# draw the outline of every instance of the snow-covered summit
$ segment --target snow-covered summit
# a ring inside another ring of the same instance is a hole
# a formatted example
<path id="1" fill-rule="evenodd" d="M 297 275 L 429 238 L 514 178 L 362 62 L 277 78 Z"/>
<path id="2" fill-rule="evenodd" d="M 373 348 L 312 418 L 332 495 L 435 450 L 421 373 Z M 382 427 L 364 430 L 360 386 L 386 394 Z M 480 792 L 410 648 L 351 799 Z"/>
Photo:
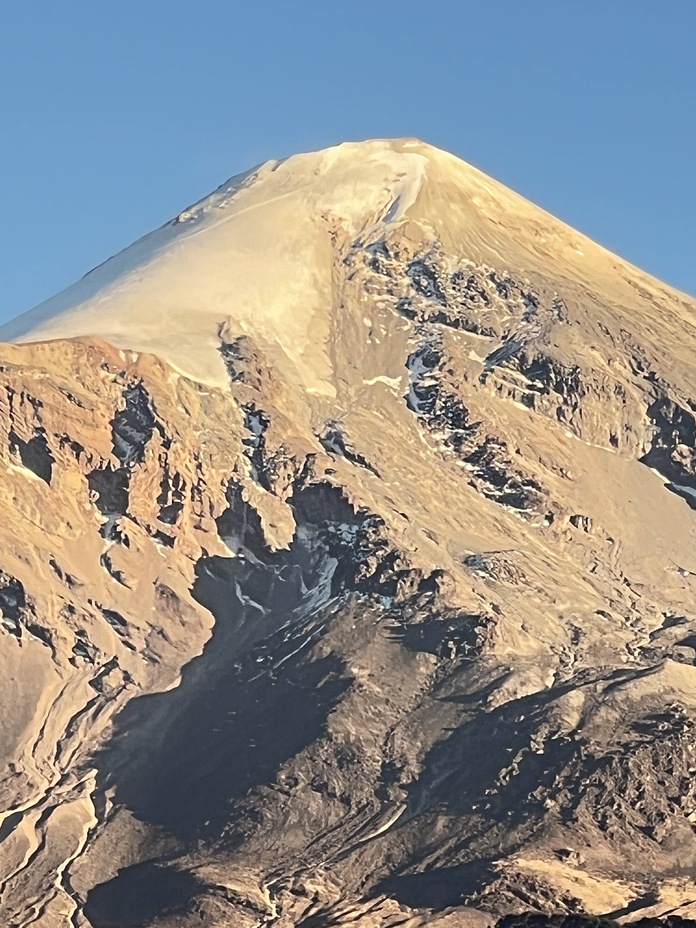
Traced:
<path id="1" fill-rule="evenodd" d="M 465 162 L 415 139 L 346 143 L 324 150 L 269 162 L 236 177 L 162 227 L 96 268 L 66 290 L 0 328 L 0 338 L 11 342 L 97 335 L 120 347 L 157 354 L 191 377 L 220 386 L 227 380 L 220 352 L 220 333 L 250 334 L 294 368 L 310 392 L 331 393 L 331 368 L 324 345 L 331 334 L 327 311 L 337 299 L 332 284 L 334 267 L 356 243 L 377 240 L 385 227 L 397 224 L 418 226 L 420 236 L 443 242 L 447 250 L 493 265 L 516 266 L 517 270 L 571 274 L 580 282 L 612 276 L 619 260 Z"/>

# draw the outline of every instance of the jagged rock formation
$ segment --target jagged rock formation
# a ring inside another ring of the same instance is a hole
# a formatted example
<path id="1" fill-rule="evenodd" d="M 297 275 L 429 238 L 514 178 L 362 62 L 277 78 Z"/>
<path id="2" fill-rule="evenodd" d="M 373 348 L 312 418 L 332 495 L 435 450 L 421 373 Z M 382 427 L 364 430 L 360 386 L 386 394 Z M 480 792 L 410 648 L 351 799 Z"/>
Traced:
<path id="1" fill-rule="evenodd" d="M 0 537 L 0 751 L 0 913 L 8 926 L 366 928 L 543 925 L 591 925 L 594 917 L 627 922 L 668 917 L 675 928 L 696 918 L 696 367 L 696 303 L 626 264 L 461 162 L 418 142 L 361 143 L 272 163 L 230 183 L 60 296 L 1 329 L 0 368 Z"/>

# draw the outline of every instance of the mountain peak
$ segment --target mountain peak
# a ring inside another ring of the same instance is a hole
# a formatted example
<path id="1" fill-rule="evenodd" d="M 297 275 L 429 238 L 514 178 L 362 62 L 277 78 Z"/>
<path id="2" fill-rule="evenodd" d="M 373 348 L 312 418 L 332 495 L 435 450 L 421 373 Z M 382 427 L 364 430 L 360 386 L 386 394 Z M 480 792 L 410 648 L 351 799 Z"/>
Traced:
<path id="1" fill-rule="evenodd" d="M 0 715 L 0 923 L 11 925 L 183 928 L 334 925 L 338 928 L 498 928 L 517 923 L 596 925 L 596 918 L 695 917 L 693 883 L 682 876 L 696 868 L 696 367 L 696 303 L 620 260 L 482 173 L 433 147 L 408 139 L 351 143 L 262 165 L 234 178 L 52 300 L 4 327 L 0 366 Z"/>
<path id="2" fill-rule="evenodd" d="M 455 157 L 413 138 L 344 143 L 324 150 L 268 162 L 235 177 L 168 223 L 101 265 L 65 291 L 0 328 L 2 339 L 25 341 L 97 335 L 122 348 L 155 353 L 192 378 L 219 386 L 227 380 L 220 353 L 220 330 L 254 335 L 285 365 L 295 366 L 308 389 L 331 394 L 336 390 L 326 352 L 337 296 L 337 268 L 346 267 L 352 250 L 399 234 L 432 248 L 438 245 L 494 267 L 502 263 L 514 273 L 573 276 L 578 283 L 618 292 L 629 266 L 512 192 Z"/>

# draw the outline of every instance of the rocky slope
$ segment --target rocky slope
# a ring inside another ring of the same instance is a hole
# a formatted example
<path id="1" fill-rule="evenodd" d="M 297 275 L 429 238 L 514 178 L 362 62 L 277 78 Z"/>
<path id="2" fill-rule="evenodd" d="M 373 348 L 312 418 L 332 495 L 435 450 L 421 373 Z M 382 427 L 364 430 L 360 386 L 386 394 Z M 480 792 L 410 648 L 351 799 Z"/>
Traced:
<path id="1" fill-rule="evenodd" d="M 237 928 L 409 928 L 544 924 L 532 916 L 591 918 L 696 920 L 696 367 L 696 303 L 608 253 L 464 163 L 419 142 L 358 143 L 265 165 L 230 183 L 44 305 L 0 330 L 0 494 L 0 701 L 0 911 L 5 925 L 86 928 L 230 926 Z"/>

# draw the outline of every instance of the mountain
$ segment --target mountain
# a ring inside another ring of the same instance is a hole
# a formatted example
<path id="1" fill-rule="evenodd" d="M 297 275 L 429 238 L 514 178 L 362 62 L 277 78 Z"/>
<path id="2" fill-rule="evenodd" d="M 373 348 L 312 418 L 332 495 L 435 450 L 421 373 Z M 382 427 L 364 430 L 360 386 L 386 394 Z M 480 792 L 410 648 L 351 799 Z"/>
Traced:
<path id="1" fill-rule="evenodd" d="M 415 140 L 358 142 L 265 164 L 226 184 L 53 299 L 0 328 L 0 456 L 3 515 L 0 526 L 0 923 L 18 928 L 208 928 L 442 928 L 593 923 L 593 919 L 696 925 L 696 302 L 636 269 L 460 160 Z"/>

